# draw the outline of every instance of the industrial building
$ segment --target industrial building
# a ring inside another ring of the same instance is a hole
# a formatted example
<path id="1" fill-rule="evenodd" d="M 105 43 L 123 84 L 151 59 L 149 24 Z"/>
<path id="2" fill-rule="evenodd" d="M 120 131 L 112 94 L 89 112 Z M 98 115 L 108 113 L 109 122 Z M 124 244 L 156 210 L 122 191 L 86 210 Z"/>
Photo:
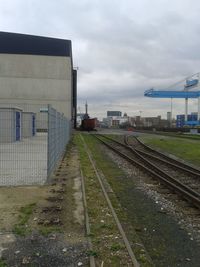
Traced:
<path id="1" fill-rule="evenodd" d="M 77 77 L 77 72 L 73 68 L 72 49 L 72 45 L 70 40 L 45 37 L 14 33 L 0 32 L 0 186 L 42 184 L 48 180 L 56 169 L 70 139 L 72 127 L 76 125 Z"/>
<path id="2" fill-rule="evenodd" d="M 8 104 L 17 106 L 16 105 L 25 111 L 31 111 L 26 109 L 26 106 L 32 105 L 32 112 L 37 113 L 41 111 L 36 107 L 45 107 L 50 104 L 58 111 L 64 114 L 68 119 L 73 120 L 75 126 L 76 110 L 76 70 L 73 70 L 72 50 L 71 41 L 67 40 L 29 35 L 14 33 L 0 32 L 0 106 Z"/>
<path id="3" fill-rule="evenodd" d="M 107 117 L 105 118 L 103 118 L 102 125 L 104 127 L 108 127 L 108 128 L 112 127 L 114 128 L 118 128 L 125 123 L 127 123 L 129 118 L 125 112 L 123 117 L 121 111 L 107 111 Z"/>

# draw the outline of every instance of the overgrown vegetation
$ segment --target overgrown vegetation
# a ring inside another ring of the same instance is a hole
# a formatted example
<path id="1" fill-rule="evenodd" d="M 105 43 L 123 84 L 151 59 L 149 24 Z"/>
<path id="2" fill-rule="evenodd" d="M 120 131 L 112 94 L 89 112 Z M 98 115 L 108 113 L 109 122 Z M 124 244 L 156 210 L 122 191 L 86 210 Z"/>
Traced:
<path id="1" fill-rule="evenodd" d="M 15 225 L 13 231 L 14 233 L 21 236 L 25 236 L 26 234 L 30 232 L 30 229 L 27 224 L 31 216 L 36 205 L 35 203 L 32 203 L 28 205 L 20 208 L 19 222 L 16 224 Z"/>

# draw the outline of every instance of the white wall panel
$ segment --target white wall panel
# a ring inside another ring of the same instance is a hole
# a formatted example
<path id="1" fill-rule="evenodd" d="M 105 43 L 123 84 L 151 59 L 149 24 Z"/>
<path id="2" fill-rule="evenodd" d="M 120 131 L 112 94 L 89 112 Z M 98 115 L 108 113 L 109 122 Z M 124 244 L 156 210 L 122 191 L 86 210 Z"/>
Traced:
<path id="1" fill-rule="evenodd" d="M 19 77 L 25 77 L 38 78 L 61 79 L 71 79 L 71 59 L 68 57 L 46 56 L 26 55 L 0 54 L 0 76 Z"/>
<path id="2" fill-rule="evenodd" d="M 0 54 L 0 103 L 12 103 L 16 104 L 20 103 L 23 104 L 25 103 L 41 105 L 46 104 L 44 105 L 50 104 L 59 111 L 65 114 L 67 118 L 71 119 L 72 91 L 71 59 L 67 57 L 44 56 L 26 55 L 20 55 Z M 39 111 L 33 110 L 31 112 L 37 112 Z"/>

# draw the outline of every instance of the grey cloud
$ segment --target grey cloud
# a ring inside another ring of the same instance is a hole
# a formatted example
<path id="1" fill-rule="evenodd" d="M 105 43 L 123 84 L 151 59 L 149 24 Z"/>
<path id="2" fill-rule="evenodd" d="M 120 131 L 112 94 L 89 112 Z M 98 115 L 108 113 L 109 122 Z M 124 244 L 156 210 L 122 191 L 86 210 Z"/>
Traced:
<path id="1" fill-rule="evenodd" d="M 67 0 L 50 1 L 46 0 L 22 0 L 2 1 L 0 3 L 0 20 L 1 30 L 18 32 L 72 39 L 73 47 L 74 65 L 79 67 L 78 76 L 78 89 L 79 105 L 83 105 L 85 100 L 88 99 L 91 112 L 102 117 L 107 107 L 120 108 L 129 113 L 142 109 L 143 113 L 155 115 L 159 113 L 165 114 L 170 105 L 170 100 L 143 98 L 143 91 L 151 87 L 164 88 L 189 75 L 200 70 L 200 55 L 199 51 L 200 43 L 199 33 L 200 29 L 199 15 L 200 7 L 200 2 L 196 0 L 191 1 L 187 0 L 175 0 L 172 5 L 166 0 L 146 0 L 136 1 L 128 0 L 124 1 L 112 0 L 83 0 L 79 1 Z M 182 101 L 177 100 L 175 110 L 179 112 L 184 109 Z"/>

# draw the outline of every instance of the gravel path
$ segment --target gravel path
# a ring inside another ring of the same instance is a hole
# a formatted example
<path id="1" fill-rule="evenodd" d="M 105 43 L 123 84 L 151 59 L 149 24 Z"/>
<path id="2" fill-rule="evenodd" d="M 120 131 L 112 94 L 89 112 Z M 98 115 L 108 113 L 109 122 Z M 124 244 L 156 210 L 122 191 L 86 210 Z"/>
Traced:
<path id="1" fill-rule="evenodd" d="M 51 235 L 47 238 L 44 237 L 35 233 L 34 235 L 28 236 L 24 238 L 18 237 L 14 243 L 10 243 L 7 248 L 3 253 L 3 258 L 9 259 L 7 261 L 8 266 L 13 267 L 29 266 L 40 267 L 55 266 L 53 267 L 76 266 L 86 265 L 88 261 L 88 257 L 86 252 L 88 248 L 86 243 L 81 242 L 73 243 L 66 242 L 63 234 Z"/>

